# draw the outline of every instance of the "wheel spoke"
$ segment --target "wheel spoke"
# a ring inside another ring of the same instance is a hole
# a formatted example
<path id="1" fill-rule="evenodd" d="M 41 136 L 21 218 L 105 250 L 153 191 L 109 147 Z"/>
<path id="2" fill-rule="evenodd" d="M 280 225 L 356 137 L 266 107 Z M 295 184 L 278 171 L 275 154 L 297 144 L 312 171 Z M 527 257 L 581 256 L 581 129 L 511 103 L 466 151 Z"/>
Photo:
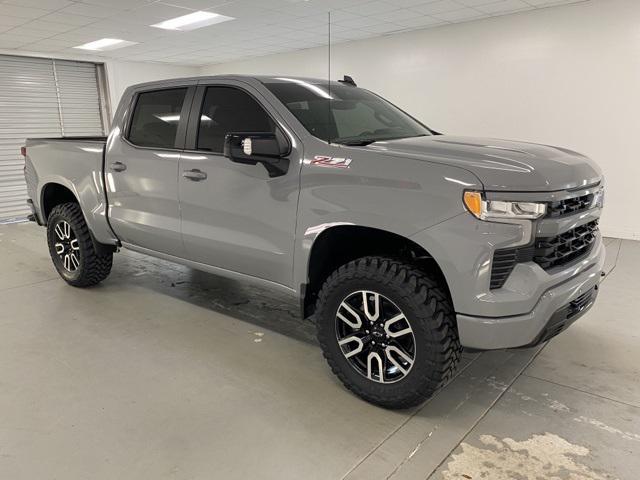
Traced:
<path id="1" fill-rule="evenodd" d="M 362 321 L 359 314 L 344 301 L 343 301 L 338 309 L 337 317 L 352 328 L 355 329 L 360 329 L 362 326 Z M 342 308 L 352 316 L 354 320 L 351 320 L 339 312 Z"/>
<path id="2" fill-rule="evenodd" d="M 335 317 L 336 339 L 343 355 L 348 362 L 360 375 L 374 382 L 389 384 L 402 380 L 410 371 L 415 361 L 416 343 L 410 321 L 393 301 L 381 294 L 368 290 L 358 290 L 345 297 L 341 302 Z"/>
<path id="3" fill-rule="evenodd" d="M 350 343 L 355 343 L 357 344 L 356 348 L 345 353 L 343 348 L 344 355 L 347 359 L 361 352 L 364 348 L 364 344 L 361 339 L 355 336 L 350 336 L 338 342 L 341 347 Z"/>
<path id="4" fill-rule="evenodd" d="M 386 347 L 385 352 L 386 358 L 404 374 L 402 375 L 406 375 L 413 364 L 413 359 L 399 348 L 392 345 Z M 404 365 L 391 355 L 392 352 L 396 354 L 408 364 Z"/>
<path id="5" fill-rule="evenodd" d="M 396 338 L 408 334 L 412 333 L 412 330 L 405 318 L 404 314 L 401 313 L 388 320 L 384 324 L 384 330 L 389 337 Z M 390 326 L 402 320 L 405 320 L 406 328 L 396 331 L 391 331 Z"/>
<path id="6" fill-rule="evenodd" d="M 59 222 L 55 227 L 55 229 L 54 229 L 57 236 L 60 240 L 65 240 L 64 231 L 61 224 Z"/>
<path id="7" fill-rule="evenodd" d="M 364 312 L 366 316 L 371 322 L 375 322 L 379 318 L 380 314 L 380 294 L 373 292 L 362 291 L 363 302 L 363 306 Z M 373 302 L 374 310 L 373 315 L 370 311 L 369 306 L 369 302 Z"/>
<path id="8" fill-rule="evenodd" d="M 80 266 L 80 248 L 79 241 L 69 223 L 64 220 L 60 220 L 54 227 L 53 231 L 58 240 L 54 244 L 54 248 L 64 269 L 70 272 L 76 271 Z"/>
<path id="9" fill-rule="evenodd" d="M 71 253 L 70 256 L 70 263 L 73 268 L 72 269 L 72 270 L 76 270 L 79 266 L 79 261 L 75 253 Z"/>
<path id="10" fill-rule="evenodd" d="M 384 384 L 384 374 L 383 361 L 381 356 L 376 352 L 371 351 L 367 358 L 367 377 L 371 380 L 377 381 Z M 373 363 L 374 358 L 376 362 L 378 369 L 379 377 L 378 379 L 374 378 Z"/>

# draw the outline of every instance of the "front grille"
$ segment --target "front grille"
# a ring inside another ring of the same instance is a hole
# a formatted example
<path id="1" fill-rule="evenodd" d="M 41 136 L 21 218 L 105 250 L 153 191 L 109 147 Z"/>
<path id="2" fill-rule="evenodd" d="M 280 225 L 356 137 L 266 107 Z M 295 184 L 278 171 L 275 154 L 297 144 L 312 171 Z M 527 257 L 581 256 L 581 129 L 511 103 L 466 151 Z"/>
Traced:
<path id="1" fill-rule="evenodd" d="M 577 213 L 588 209 L 592 206 L 594 198 L 594 194 L 593 193 L 585 195 L 547 203 L 547 212 L 546 217 L 555 218 Z"/>
<path id="2" fill-rule="evenodd" d="M 535 242 L 535 249 L 533 261 L 540 265 L 545 270 L 568 263 L 588 253 L 595 240 L 598 227 L 598 220 L 593 221 L 568 231 L 555 237 L 537 238 Z"/>
<path id="3" fill-rule="evenodd" d="M 545 270 L 564 265 L 585 255 L 589 252 L 595 240 L 598 227 L 598 219 L 553 237 L 538 237 L 532 246 L 495 250 L 493 258 L 490 285 L 491 289 L 501 288 L 504 284 L 517 263 L 522 263 L 532 261 L 538 264 Z"/>

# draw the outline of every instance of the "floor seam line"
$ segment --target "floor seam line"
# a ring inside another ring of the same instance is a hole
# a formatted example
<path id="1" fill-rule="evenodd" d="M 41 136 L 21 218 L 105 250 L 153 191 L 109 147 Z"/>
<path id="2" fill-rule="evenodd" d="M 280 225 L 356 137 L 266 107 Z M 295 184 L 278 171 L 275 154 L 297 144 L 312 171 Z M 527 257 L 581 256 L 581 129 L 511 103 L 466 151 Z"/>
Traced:
<path id="1" fill-rule="evenodd" d="M 610 270 L 606 273 L 604 277 L 600 283 L 602 283 L 613 273 L 617 266 L 620 254 L 623 241 L 622 239 L 619 239 L 618 246 L 613 264 L 613 265 Z M 605 246 L 605 251 L 606 249 L 606 244 Z"/>
<path id="2" fill-rule="evenodd" d="M 458 371 L 455 375 L 444 387 L 437 391 L 435 395 L 428 399 L 426 403 L 424 404 L 414 412 L 403 422 L 383 439 L 358 462 L 341 477 L 341 480 L 343 480 L 353 472 L 369 458 L 385 443 L 397 433 L 402 428 L 420 412 L 448 385 L 452 383 L 455 379 L 470 367 L 482 354 L 479 354 L 463 368 Z"/>
<path id="3" fill-rule="evenodd" d="M 634 408 L 640 409 L 640 405 L 631 404 L 626 402 L 601 395 L 590 392 L 570 385 L 566 385 L 561 383 L 550 380 L 525 373 L 521 374 L 527 377 L 552 384 L 558 386 L 566 388 L 592 396 L 598 398 L 620 404 L 626 406 Z"/>
<path id="4" fill-rule="evenodd" d="M 494 407 L 511 388 L 516 381 L 522 376 L 524 372 L 540 354 L 548 344 L 547 343 L 524 365 L 513 379 L 506 387 L 494 400 L 478 419 L 476 420 L 462 437 L 450 451 L 444 456 L 442 460 L 425 478 L 425 480 L 429 480 L 433 475 L 444 463 L 458 447 L 469 435 Z M 386 479 L 389 480 L 390 476 Z"/>
<path id="5" fill-rule="evenodd" d="M 53 278 L 36 282 L 21 285 L 13 286 L 5 288 L 0 289 L 0 293 L 15 289 L 26 287 L 29 287 L 56 280 L 58 280 L 57 276 L 56 278 Z"/>

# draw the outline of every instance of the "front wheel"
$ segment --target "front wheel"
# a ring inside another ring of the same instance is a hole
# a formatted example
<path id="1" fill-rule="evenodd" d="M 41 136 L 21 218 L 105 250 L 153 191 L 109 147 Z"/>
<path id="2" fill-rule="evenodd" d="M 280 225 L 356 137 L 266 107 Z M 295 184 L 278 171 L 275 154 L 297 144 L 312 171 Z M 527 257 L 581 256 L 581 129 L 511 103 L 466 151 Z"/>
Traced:
<path id="1" fill-rule="evenodd" d="M 109 275 L 112 265 L 113 252 L 97 252 L 80 207 L 77 203 L 66 203 L 55 206 L 47 219 L 47 237 L 50 254 L 55 267 L 62 278 L 72 286 L 85 287 L 96 285 Z"/>
<path id="2" fill-rule="evenodd" d="M 460 359 L 461 350 L 451 303 L 443 287 L 414 266 L 383 257 L 363 257 L 340 267 L 325 282 L 318 297 L 316 312 L 318 338 L 330 367 L 346 387 L 367 401 L 388 408 L 406 408 L 419 404 L 428 398 L 451 377 Z"/>

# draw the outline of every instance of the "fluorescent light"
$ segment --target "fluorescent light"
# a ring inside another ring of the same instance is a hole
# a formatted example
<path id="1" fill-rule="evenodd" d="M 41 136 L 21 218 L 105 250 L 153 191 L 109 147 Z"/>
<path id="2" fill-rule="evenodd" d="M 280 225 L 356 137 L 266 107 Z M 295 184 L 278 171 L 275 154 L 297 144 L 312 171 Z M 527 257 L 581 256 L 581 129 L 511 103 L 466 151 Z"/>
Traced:
<path id="1" fill-rule="evenodd" d="M 171 19 L 150 26 L 160 28 L 170 30 L 174 30 L 187 31 L 231 20 L 235 19 L 234 18 L 210 12 L 202 11 L 197 11 L 192 13 Z"/>
<path id="2" fill-rule="evenodd" d="M 112 50 L 136 44 L 138 42 L 133 42 L 120 39 L 106 38 L 101 39 L 81 45 L 73 47 L 74 48 L 95 51 L 99 51 Z"/>

